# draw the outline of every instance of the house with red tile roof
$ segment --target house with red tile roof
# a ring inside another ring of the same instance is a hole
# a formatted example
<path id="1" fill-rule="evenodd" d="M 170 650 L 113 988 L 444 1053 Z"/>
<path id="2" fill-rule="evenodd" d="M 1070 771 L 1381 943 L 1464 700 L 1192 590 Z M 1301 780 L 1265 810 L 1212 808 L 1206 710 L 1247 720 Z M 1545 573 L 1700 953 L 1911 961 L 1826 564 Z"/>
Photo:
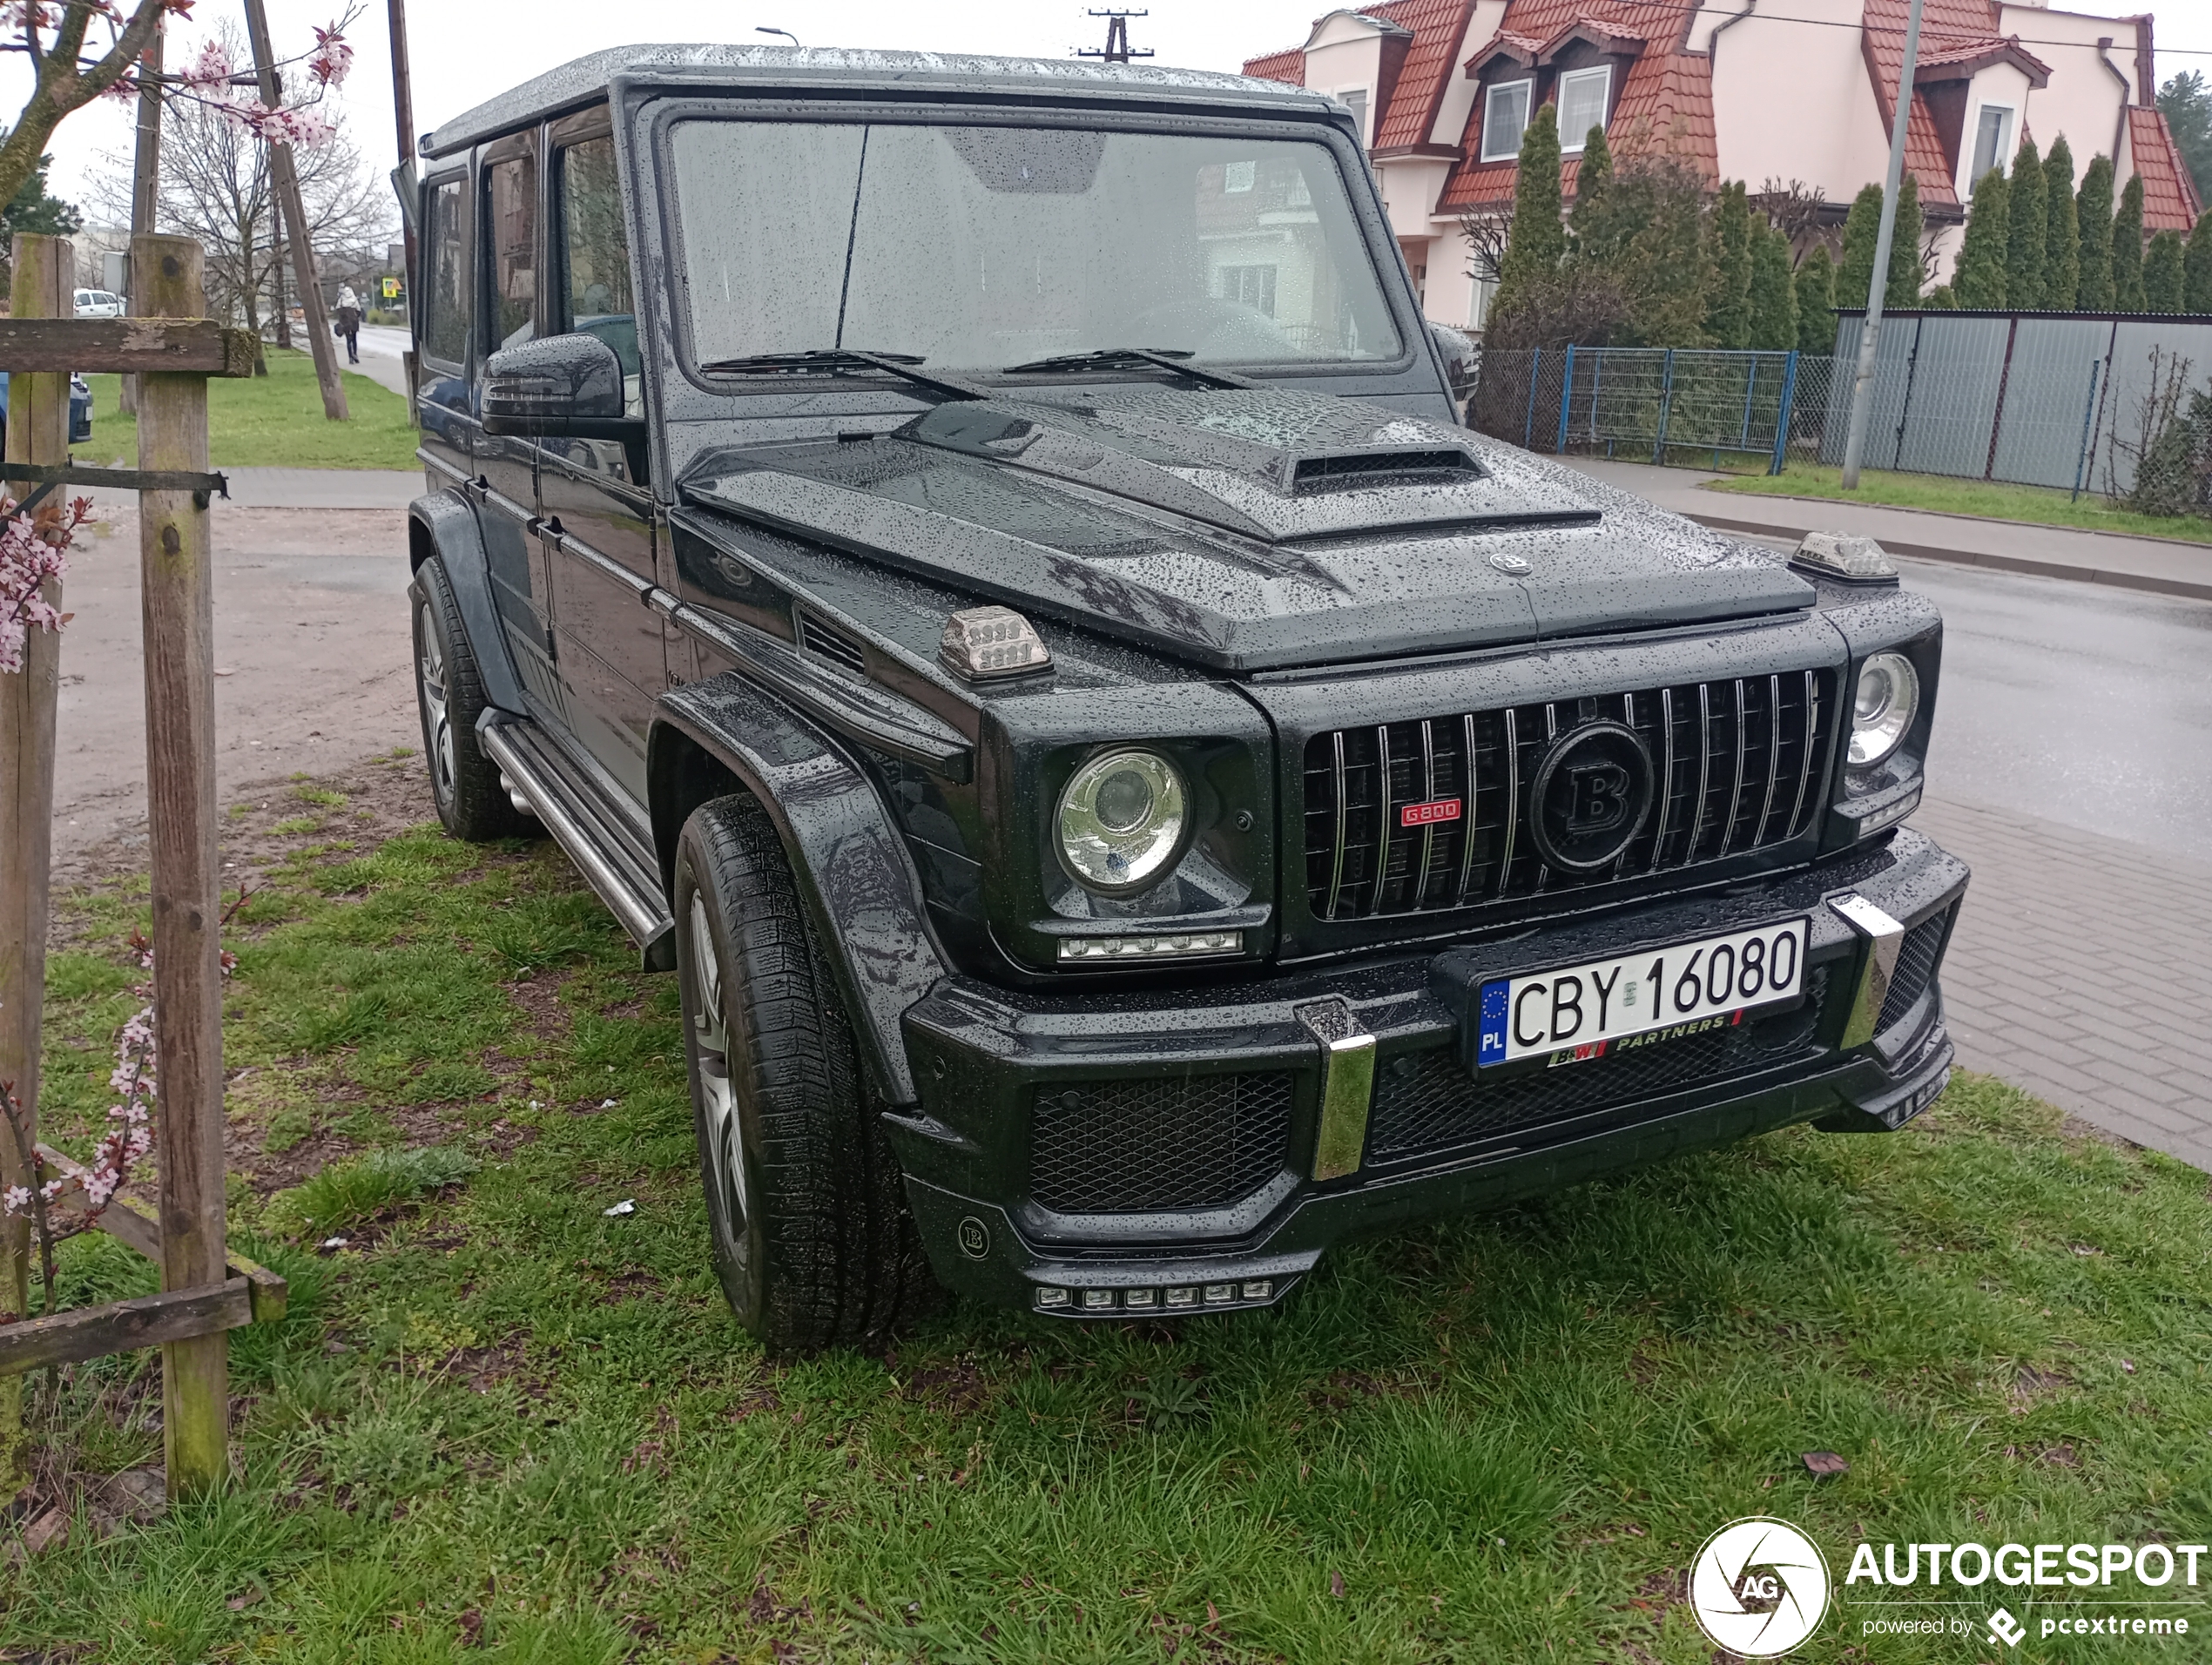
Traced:
<path id="1" fill-rule="evenodd" d="M 1387 0 L 1320 17 L 1302 45 L 1248 59 L 1244 72 L 1332 94 L 1353 111 L 1427 314 L 1439 322 L 1480 329 L 1490 286 L 1475 279 L 1461 219 L 1509 211 L 1522 131 L 1538 108 L 1558 106 L 1564 192 L 1570 205 L 1587 131 L 1602 125 L 1615 158 L 1661 154 L 1680 158 L 1714 187 L 1724 179 L 1817 189 L 1838 224 L 1859 188 L 1885 176 L 1909 0 Z M 2117 185 L 2142 177 L 2146 230 L 2189 229 L 2202 207 L 2155 99 L 2152 17 L 2098 17 L 2004 0 L 1926 0 L 1908 116 L 1906 158 L 1934 243 L 1939 282 L 1954 260 L 1974 179 L 2009 163 L 2023 134 L 2044 150 L 2064 133 L 2080 171 L 2096 153 L 2114 158 Z"/>

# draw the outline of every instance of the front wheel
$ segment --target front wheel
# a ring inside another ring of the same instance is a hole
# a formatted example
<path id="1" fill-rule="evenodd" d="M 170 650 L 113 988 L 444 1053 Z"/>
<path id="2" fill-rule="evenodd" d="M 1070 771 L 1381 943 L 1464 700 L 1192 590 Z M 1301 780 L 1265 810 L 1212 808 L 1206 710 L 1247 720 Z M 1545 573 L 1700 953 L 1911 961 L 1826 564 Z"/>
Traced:
<path id="1" fill-rule="evenodd" d="M 878 1345 L 931 1299 L 935 1288 L 914 1229 L 899 1170 L 869 1095 L 832 971 L 804 913 L 776 830 L 755 800 L 739 795 L 712 801 L 693 813 L 679 835 L 673 895 L 688 1065 L 714 1264 L 735 1316 L 773 1352 L 805 1352 L 837 1345 Z"/>
<path id="2" fill-rule="evenodd" d="M 421 563 L 409 594 L 414 604 L 414 642 L 418 704 L 435 808 L 444 827 L 455 838 L 476 842 L 523 834 L 532 829 L 501 784 L 498 768 L 481 748 L 475 724 L 488 704 L 478 666 L 449 583 L 437 556 Z"/>

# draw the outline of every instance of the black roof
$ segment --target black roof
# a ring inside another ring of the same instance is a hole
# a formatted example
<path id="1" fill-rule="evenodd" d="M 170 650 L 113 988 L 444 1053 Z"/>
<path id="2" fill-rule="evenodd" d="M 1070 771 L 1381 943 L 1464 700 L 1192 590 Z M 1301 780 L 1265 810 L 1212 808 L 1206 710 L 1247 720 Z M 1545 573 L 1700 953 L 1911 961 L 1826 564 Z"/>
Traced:
<path id="1" fill-rule="evenodd" d="M 938 53 L 712 44 L 663 44 L 611 48 L 583 57 L 519 85 L 444 124 L 420 141 L 424 157 L 448 155 L 529 123 L 597 101 L 617 77 L 664 79 L 675 85 L 870 86 L 1007 92 L 1031 97 L 1053 92 L 1082 98 L 1290 106 L 1312 112 L 1333 107 L 1333 99 L 1286 84 L 1213 72 L 1075 59 L 1049 60 Z"/>

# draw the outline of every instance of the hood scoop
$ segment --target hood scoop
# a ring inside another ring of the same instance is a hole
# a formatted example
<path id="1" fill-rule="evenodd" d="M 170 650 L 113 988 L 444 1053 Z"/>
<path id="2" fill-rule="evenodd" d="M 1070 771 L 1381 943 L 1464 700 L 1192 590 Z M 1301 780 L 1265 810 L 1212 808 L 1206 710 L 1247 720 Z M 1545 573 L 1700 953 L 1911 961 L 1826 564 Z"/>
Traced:
<path id="1" fill-rule="evenodd" d="M 1292 457 L 1286 482 L 1292 496 L 1305 496 L 1326 492 L 1380 487 L 1449 486 L 1480 480 L 1484 473 L 1473 456 L 1462 448 L 1339 452 Z"/>

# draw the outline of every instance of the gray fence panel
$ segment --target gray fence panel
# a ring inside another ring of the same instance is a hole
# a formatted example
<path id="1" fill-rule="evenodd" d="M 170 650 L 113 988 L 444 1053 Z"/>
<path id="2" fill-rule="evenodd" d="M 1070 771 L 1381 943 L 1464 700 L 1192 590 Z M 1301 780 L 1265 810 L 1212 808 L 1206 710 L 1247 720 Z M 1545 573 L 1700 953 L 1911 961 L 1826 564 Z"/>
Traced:
<path id="1" fill-rule="evenodd" d="M 2101 399 L 2102 421 L 2092 479 L 2084 479 L 2101 491 L 2126 492 L 2134 486 L 2134 460 L 2127 448 L 2141 442 L 2142 401 L 2151 394 L 2151 353 L 2156 347 L 2162 359 L 2177 354 L 2188 361 L 2188 387 L 2201 392 L 2212 386 L 2212 321 L 2131 319 L 2120 320 L 2112 330 L 2108 394 Z"/>
<path id="2" fill-rule="evenodd" d="M 2004 403 L 1987 475 L 1996 480 L 2061 489 L 2073 487 L 2086 435 L 2085 415 L 2094 419 L 2089 405 L 2091 366 L 2099 366 L 2098 385 L 2103 382 L 2101 363 L 2113 331 L 2109 321 L 2022 315 L 2013 341 L 2010 369 L 2005 381 Z"/>

